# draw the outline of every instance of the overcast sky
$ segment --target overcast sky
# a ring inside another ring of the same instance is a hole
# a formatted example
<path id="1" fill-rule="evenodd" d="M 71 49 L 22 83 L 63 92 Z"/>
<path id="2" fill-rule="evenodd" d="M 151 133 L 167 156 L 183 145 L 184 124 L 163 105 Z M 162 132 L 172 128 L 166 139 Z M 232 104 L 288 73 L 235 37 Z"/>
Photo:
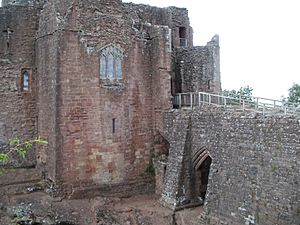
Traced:
<path id="1" fill-rule="evenodd" d="M 288 89 L 294 83 L 300 84 L 300 25 L 299 0 L 189 0 L 122 0 L 126 2 L 143 3 L 162 7 L 171 6 L 186 7 L 189 11 L 191 24 L 194 29 L 194 45 L 205 45 L 215 34 L 219 34 L 220 38 L 221 54 L 221 76 L 223 89 L 238 89 L 239 87 L 249 85 L 254 88 L 254 95 L 259 96 L 279 99 L 283 95 L 288 95 Z"/>
<path id="2" fill-rule="evenodd" d="M 219 34 L 220 38 L 221 54 L 221 76 L 223 89 L 237 89 L 242 86 L 249 85 L 254 88 L 254 95 L 258 96 L 278 99 L 283 95 L 287 95 L 288 89 L 294 83 L 300 83 L 300 25 L 299 0 L 188 0 L 122 0 L 126 2 L 143 3 L 163 7 L 173 5 L 188 8 L 191 24 L 194 29 L 194 45 L 205 45 L 215 34 Z"/>

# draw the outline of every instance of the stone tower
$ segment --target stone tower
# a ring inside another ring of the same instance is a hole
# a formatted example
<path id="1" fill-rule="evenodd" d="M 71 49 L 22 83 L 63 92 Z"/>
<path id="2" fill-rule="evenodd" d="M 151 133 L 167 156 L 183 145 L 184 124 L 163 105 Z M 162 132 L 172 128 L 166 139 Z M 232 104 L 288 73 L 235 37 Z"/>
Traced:
<path id="1" fill-rule="evenodd" d="M 94 1 L 86 0 L 64 1 L 47 1 L 41 8 L 38 1 L 20 1 L 4 1 L 1 10 L 0 28 L 4 31 L 0 41 L 0 60 L 1 81 L 5 83 L 0 94 L 0 136 L 3 143 L 13 136 L 18 136 L 23 139 L 32 138 L 38 135 L 49 141 L 48 146 L 32 151 L 25 166 L 29 167 L 55 187 L 56 193 L 73 197 L 109 193 L 113 190 L 117 194 L 146 192 L 153 188 L 153 178 L 145 173 L 153 154 L 167 153 L 168 149 L 162 134 L 164 112 L 172 108 L 171 96 L 176 92 L 205 90 L 216 91 L 220 89 L 218 70 L 218 44 L 197 47 L 193 47 L 193 32 L 189 22 L 187 9 L 173 7 L 161 8 L 122 2 L 118 0 L 109 0 Z M 192 78 L 194 89 L 187 84 Z M 187 61 L 189 66 L 182 65 L 181 61 Z M 187 67 L 196 68 L 191 71 Z"/>

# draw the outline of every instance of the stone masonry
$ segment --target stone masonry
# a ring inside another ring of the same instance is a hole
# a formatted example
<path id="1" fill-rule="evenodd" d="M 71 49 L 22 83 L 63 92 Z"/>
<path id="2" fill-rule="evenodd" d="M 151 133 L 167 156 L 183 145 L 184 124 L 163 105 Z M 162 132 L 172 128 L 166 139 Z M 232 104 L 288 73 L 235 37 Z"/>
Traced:
<path id="1" fill-rule="evenodd" d="M 166 174 L 165 187 L 161 200 L 170 207 L 176 209 L 182 204 L 181 200 L 190 198 L 190 192 L 182 192 L 183 187 L 187 185 L 193 173 L 185 168 L 186 161 L 190 159 L 195 151 L 204 147 L 208 150 L 212 160 L 205 204 L 205 208 L 208 220 L 206 224 L 229 224 L 294 225 L 300 222 L 299 206 L 300 200 L 299 195 L 300 149 L 299 134 L 300 128 L 299 118 L 279 116 L 264 116 L 255 112 L 238 113 L 227 109 L 208 106 L 203 106 L 192 110 L 178 110 L 169 112 L 165 118 L 166 136 L 170 142 L 170 154 Z"/>
<path id="2" fill-rule="evenodd" d="M 23 140 L 40 136 L 49 141 L 48 145 L 32 150 L 24 163 L 16 159 L 11 167 L 15 169 L 19 167 L 18 173 L 27 179 L 21 179 L 22 186 L 27 182 L 45 181 L 46 186 L 51 187 L 51 194 L 76 198 L 100 195 L 125 195 L 153 191 L 154 179 L 145 172 L 150 163 L 153 154 L 168 154 L 168 144 L 157 143 L 161 138 L 164 143 L 163 130 L 163 113 L 172 108 L 172 93 L 187 82 L 189 78 L 184 78 L 184 84 L 176 81 L 177 77 L 185 76 L 176 70 L 178 60 L 189 58 L 189 66 L 199 66 L 207 69 L 191 71 L 187 76 L 204 77 L 195 82 L 201 88 L 207 85 L 206 79 L 215 81 L 218 92 L 220 88 L 218 49 L 218 42 L 213 46 L 193 47 L 193 32 L 189 22 L 187 9 L 173 7 L 161 8 L 122 2 L 118 0 L 108 0 L 28 1 L 22 0 L 14 1 L 3 1 L 3 6 L 0 10 L 0 26 L 2 33 L 0 40 L 0 68 L 1 72 L 0 97 L 1 101 L 0 140 L 3 144 L 16 135 Z M 104 60 L 102 52 L 114 49 Z M 119 78 L 111 77 L 112 73 L 122 74 Z M 0 176 L 4 185 L 11 182 Z M 121 64 L 117 64 L 116 51 L 121 60 Z M 18 183 L 18 178 L 11 183 Z M 201 60 L 195 60 L 200 56 Z"/>
<path id="3" fill-rule="evenodd" d="M 161 195 L 160 202 L 174 210 L 197 206 L 204 204 L 205 216 L 197 215 L 194 223 L 216 225 L 223 224 L 300 225 L 299 177 L 300 169 L 299 119 L 295 117 L 273 116 L 263 116 L 255 112 L 247 113 L 231 111 L 219 107 L 203 106 L 192 109 L 172 109 L 172 99 L 176 93 L 205 91 L 211 93 L 221 93 L 219 36 L 215 36 L 204 46 L 193 46 L 193 33 L 186 9 L 173 7 L 162 8 L 123 2 L 119 0 L 54 0 L 50 1 L 20 0 L 4 0 L 0 12 L 0 148 L 12 138 L 17 137 L 24 140 L 39 136 L 49 141 L 48 145 L 32 149 L 24 160 L 14 157 L 0 176 L 0 216 L 5 215 L 8 222 L 10 218 L 4 210 L 12 210 L 9 215 L 14 216 L 19 207 L 27 210 L 26 218 L 37 213 L 45 221 L 50 218 L 45 224 L 67 224 L 80 221 L 84 224 L 98 224 L 106 218 L 113 225 L 116 212 L 106 212 L 111 197 L 130 196 L 142 193 L 153 193 L 156 184 L 156 193 Z M 139 222 L 139 211 L 122 210 L 122 214 L 128 214 Z M 176 224 L 176 213 L 170 215 L 170 224 Z M 150 219 L 144 217 L 143 221 L 155 221 L 155 215 Z M 44 218 L 44 208 L 50 213 Z M 71 205 L 76 202 L 76 211 Z M 156 170 L 156 183 L 153 175 Z"/>

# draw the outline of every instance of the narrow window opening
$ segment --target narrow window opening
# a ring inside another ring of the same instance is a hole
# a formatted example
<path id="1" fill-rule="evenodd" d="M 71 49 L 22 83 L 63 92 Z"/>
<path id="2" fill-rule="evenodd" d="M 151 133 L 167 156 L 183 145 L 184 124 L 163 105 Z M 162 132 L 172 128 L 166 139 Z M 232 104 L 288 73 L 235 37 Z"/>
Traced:
<path id="1" fill-rule="evenodd" d="M 112 129 L 113 135 L 115 133 L 116 129 L 115 124 L 116 126 L 115 121 L 117 119 L 113 118 L 112 121 Z"/>
<path id="2" fill-rule="evenodd" d="M 184 27 L 179 27 L 179 35 L 180 47 L 186 47 L 187 45 L 187 29 Z"/>
<path id="3" fill-rule="evenodd" d="M 30 76 L 27 70 L 23 72 L 22 77 L 22 90 L 25 91 L 29 91 L 30 87 Z"/>
<path id="4" fill-rule="evenodd" d="M 210 90 L 211 86 L 210 85 L 210 80 L 207 81 L 208 90 Z"/>
<path id="5" fill-rule="evenodd" d="M 11 35 L 12 35 L 14 31 L 12 30 L 8 27 L 7 28 L 7 29 L 2 31 L 5 33 L 6 33 L 6 52 L 9 53 L 10 47 Z"/>

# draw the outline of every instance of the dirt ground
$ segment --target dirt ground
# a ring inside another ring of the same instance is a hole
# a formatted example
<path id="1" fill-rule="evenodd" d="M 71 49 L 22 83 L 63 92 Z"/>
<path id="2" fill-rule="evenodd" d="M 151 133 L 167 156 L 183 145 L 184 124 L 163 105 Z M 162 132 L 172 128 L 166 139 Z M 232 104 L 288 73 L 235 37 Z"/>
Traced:
<path id="1" fill-rule="evenodd" d="M 202 207 L 187 209 L 175 212 L 162 206 L 159 202 L 159 198 L 156 194 L 146 195 L 140 195 L 124 198 L 97 197 L 92 199 L 86 199 L 72 200 L 56 198 L 52 198 L 42 192 L 36 192 L 36 193 L 14 196 L 1 202 L 0 205 L 0 225 L 14 225 L 18 222 L 22 224 L 63 225 L 151 225 L 198 225 L 202 224 L 201 219 Z"/>

